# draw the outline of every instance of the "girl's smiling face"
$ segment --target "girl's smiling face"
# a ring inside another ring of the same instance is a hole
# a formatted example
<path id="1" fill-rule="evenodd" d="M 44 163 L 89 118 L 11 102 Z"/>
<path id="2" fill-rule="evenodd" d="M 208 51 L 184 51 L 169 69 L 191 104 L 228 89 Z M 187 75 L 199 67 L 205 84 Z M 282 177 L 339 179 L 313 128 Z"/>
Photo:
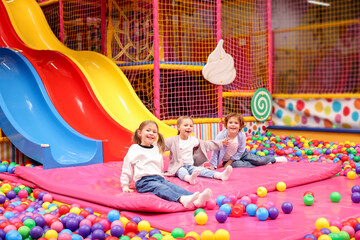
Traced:
<path id="1" fill-rule="evenodd" d="M 138 134 L 141 140 L 141 145 L 148 146 L 150 146 L 156 141 L 158 133 L 158 129 L 156 125 L 152 123 L 148 124 L 141 130 L 138 130 Z"/>
<path id="2" fill-rule="evenodd" d="M 240 129 L 240 124 L 239 120 L 235 117 L 230 117 L 227 123 L 226 129 L 227 128 L 229 136 L 230 135 L 237 135 L 239 133 Z"/>
<path id="3" fill-rule="evenodd" d="M 191 119 L 185 118 L 187 119 L 183 119 L 181 123 L 177 127 L 177 128 L 179 132 L 180 138 L 184 140 L 188 139 L 188 137 L 192 134 L 193 130 L 193 121 Z"/>

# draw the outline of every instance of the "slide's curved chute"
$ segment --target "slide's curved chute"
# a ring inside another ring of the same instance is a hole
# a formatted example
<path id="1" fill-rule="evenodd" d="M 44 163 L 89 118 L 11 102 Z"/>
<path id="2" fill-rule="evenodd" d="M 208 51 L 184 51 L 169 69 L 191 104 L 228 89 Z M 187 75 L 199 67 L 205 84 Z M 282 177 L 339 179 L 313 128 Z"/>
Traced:
<path id="1" fill-rule="evenodd" d="M 124 127 L 132 132 L 136 130 L 142 121 L 147 120 L 153 120 L 157 122 L 161 133 L 166 137 L 175 136 L 177 131 L 163 123 L 152 114 L 142 103 L 134 91 L 131 85 L 121 70 L 108 58 L 98 53 L 86 51 L 75 51 L 68 48 L 61 43 L 52 32 L 40 7 L 34 0 L 14 0 L 10 1 L 2 0 L 7 9 L 12 23 L 19 36 L 29 47 L 39 50 L 56 50 L 66 55 L 79 67 L 85 76 L 97 98 L 108 114 L 117 122 Z"/>
<path id="2" fill-rule="evenodd" d="M 8 48 L 0 48 L 0 127 L 13 144 L 22 152 L 29 157 L 43 164 L 45 169 L 61 167 L 77 166 L 86 165 L 103 162 L 102 151 L 102 142 L 85 137 L 81 135 L 71 128 L 61 117 L 52 104 L 47 94 L 39 76 L 28 60 L 20 53 Z"/>
<path id="3" fill-rule="evenodd" d="M 17 35 L 12 26 L 4 5 L 0 1 L 0 47 L 7 47 L 22 50 L 39 75 L 52 102 L 56 109 L 67 123 L 78 132 L 86 136 L 95 139 L 103 140 L 103 154 L 104 162 L 113 161 L 121 161 L 125 155 L 128 147 L 131 143 L 131 137 L 132 133 L 115 122 L 106 112 L 98 101 L 91 89 L 84 75 L 80 70 L 68 57 L 56 51 L 44 50 L 35 50 L 26 46 Z"/>

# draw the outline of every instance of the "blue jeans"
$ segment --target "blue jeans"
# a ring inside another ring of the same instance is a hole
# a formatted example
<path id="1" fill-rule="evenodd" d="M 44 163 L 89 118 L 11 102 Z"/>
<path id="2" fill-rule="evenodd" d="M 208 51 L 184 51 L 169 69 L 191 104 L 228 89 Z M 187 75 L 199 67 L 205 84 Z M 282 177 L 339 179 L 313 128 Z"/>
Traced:
<path id="1" fill-rule="evenodd" d="M 212 170 L 202 167 L 196 167 L 192 165 L 184 165 L 184 166 L 178 169 L 175 175 L 180 178 L 183 182 L 186 175 L 190 175 L 194 172 L 193 171 L 197 169 L 200 170 L 200 174 L 199 175 L 200 177 L 213 178 L 213 177 L 216 172 Z"/>
<path id="2" fill-rule="evenodd" d="M 234 160 L 231 165 L 234 168 L 251 168 L 253 167 L 265 165 L 271 162 L 271 163 L 275 163 L 276 161 L 274 157 L 272 156 L 262 156 L 254 154 L 250 153 L 252 152 L 245 151 L 239 160 Z M 227 163 L 226 162 L 222 162 L 223 166 Z"/>
<path id="3" fill-rule="evenodd" d="M 173 183 L 169 182 L 164 178 L 160 176 L 146 176 L 144 177 L 143 177 L 135 183 L 137 192 L 141 193 L 145 193 L 149 192 L 152 193 L 161 198 L 170 201 L 177 202 L 181 196 L 186 195 L 192 195 L 193 193 L 188 191 L 177 185 Z"/>

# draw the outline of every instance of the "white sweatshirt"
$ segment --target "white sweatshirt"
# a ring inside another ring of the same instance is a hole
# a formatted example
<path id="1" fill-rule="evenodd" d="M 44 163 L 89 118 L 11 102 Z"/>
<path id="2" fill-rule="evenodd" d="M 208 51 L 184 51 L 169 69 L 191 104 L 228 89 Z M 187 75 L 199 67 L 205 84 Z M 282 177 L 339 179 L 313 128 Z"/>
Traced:
<path id="1" fill-rule="evenodd" d="M 155 175 L 162 176 L 163 164 L 163 157 L 160 153 L 156 143 L 153 148 L 144 148 L 137 144 L 133 144 L 129 149 L 125 157 L 120 178 L 121 188 L 128 187 L 133 179 L 136 182 L 145 176 L 153 176 Z"/>

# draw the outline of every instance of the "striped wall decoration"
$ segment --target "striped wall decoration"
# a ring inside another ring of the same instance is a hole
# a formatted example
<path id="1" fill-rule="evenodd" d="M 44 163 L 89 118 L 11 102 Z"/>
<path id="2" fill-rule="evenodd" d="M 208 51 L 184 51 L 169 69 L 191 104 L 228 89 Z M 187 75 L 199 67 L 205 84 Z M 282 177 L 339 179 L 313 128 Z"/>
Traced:
<path id="1" fill-rule="evenodd" d="M 14 162 L 18 164 L 24 164 L 26 156 L 21 152 L 10 142 L 4 142 L 0 143 L 0 161 L 7 160 L 10 162 Z"/>

